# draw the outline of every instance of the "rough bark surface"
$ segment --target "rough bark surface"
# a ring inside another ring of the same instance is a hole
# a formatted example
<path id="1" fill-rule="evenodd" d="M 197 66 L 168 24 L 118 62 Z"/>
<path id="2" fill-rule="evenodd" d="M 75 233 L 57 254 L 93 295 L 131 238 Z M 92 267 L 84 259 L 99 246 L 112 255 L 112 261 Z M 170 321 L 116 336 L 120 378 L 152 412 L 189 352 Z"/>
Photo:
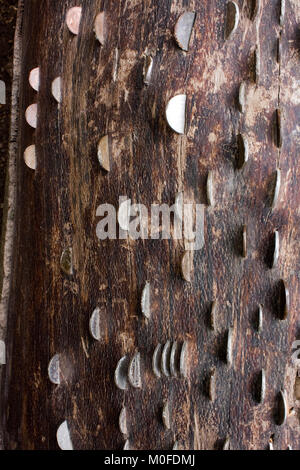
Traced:
<path id="1" fill-rule="evenodd" d="M 2 372 L 1 411 L 5 449 L 56 449 L 56 428 L 67 419 L 74 449 L 122 449 L 125 442 L 117 421 L 124 405 L 127 411 L 128 439 L 130 449 L 171 449 L 176 441 L 181 449 L 219 449 L 229 437 L 230 449 L 267 449 L 271 438 L 275 449 L 299 448 L 299 403 L 295 394 L 296 368 L 292 361 L 292 344 L 299 334 L 299 234 L 300 170 L 298 159 L 300 142 L 299 49 L 300 6 L 298 0 L 288 0 L 283 25 L 279 25 L 280 1 L 264 0 L 254 21 L 251 17 L 254 1 L 237 1 L 241 17 L 235 34 L 225 41 L 226 0 L 81 1 L 83 16 L 78 37 L 69 33 L 64 18 L 73 1 L 28 0 L 20 13 L 22 44 L 19 85 L 17 151 L 11 153 L 12 162 L 15 157 L 17 186 L 9 296 L 1 308 L 1 330 L 6 337 L 7 363 Z M 119 196 L 127 195 L 133 202 L 174 204 L 176 193 L 184 191 L 186 200 L 207 204 L 206 183 L 209 170 L 214 170 L 215 206 L 205 208 L 205 246 L 194 255 L 194 277 L 190 284 L 181 279 L 180 264 L 185 249 L 181 240 L 121 240 L 100 242 L 96 236 L 96 207 L 105 202 L 118 207 Z M 188 341 L 188 378 L 156 378 L 152 371 L 152 356 L 157 344 L 169 341 Z M 116 363 L 126 354 L 131 359 L 137 350 L 141 354 L 142 388 L 121 391 L 114 384 Z M 165 107 L 172 95 L 187 94 L 187 122 L 185 136 L 176 135 L 166 124 Z M 185 11 L 197 12 L 188 52 L 181 51 L 172 35 L 177 18 Z M 110 172 L 101 171 L 97 157 L 97 146 L 101 136 L 110 135 L 112 159 Z M 58 387 L 49 382 L 47 370 L 49 361 L 56 353 L 61 355 L 62 379 Z M 291 293 L 288 319 L 280 321 L 280 279 L 284 279 Z M 103 10 L 106 16 L 107 36 L 104 46 L 99 44 L 93 31 L 95 16 Z M 281 243 L 278 267 L 270 269 L 268 256 L 274 230 L 279 230 Z M 100 307 L 102 339 L 97 342 L 89 334 L 89 319 L 96 307 Z M 289 413 L 285 424 L 279 427 L 277 410 L 278 394 L 283 388 L 287 393 Z M 73 247 L 74 274 L 68 277 L 61 271 L 60 257 L 66 247 Z M 147 280 L 151 286 L 151 318 L 146 321 L 141 313 L 140 299 Z M 238 137 L 241 132 L 249 142 L 249 162 L 238 170 Z M 23 160 L 24 149 L 35 142 L 37 149 L 37 171 L 28 170 Z M 25 108 L 33 102 L 38 102 L 38 125 L 35 132 L 24 121 Z M 57 75 L 63 78 L 63 102 L 59 107 L 51 95 L 51 83 Z M 280 167 L 282 182 L 277 207 L 271 211 L 274 174 Z M 266 393 L 263 403 L 257 404 L 256 380 L 263 368 L 266 374 Z M 154 62 L 151 80 L 147 87 L 143 82 L 144 54 L 151 52 Z M 38 95 L 28 85 L 28 72 L 38 65 L 42 73 Z M 282 148 L 276 147 L 276 109 L 282 113 Z M 207 379 L 215 369 L 215 401 L 208 400 Z M 232 327 L 232 364 L 226 364 L 226 338 Z M 170 412 L 170 431 L 164 428 L 161 411 L 168 400 Z M 241 82 L 246 82 L 244 113 L 239 112 L 238 97 Z M 255 47 L 260 58 L 261 70 L 255 84 L 253 63 Z M 247 258 L 242 258 L 242 231 L 246 224 L 248 241 Z M 258 306 L 263 305 L 263 329 L 258 334 L 256 323 Z M 210 329 L 211 302 L 216 301 L 215 330 Z M 277 63 L 277 38 L 281 46 L 281 59 Z"/>
<path id="2" fill-rule="evenodd" d="M 0 231 L 2 226 L 3 208 L 5 188 L 5 179 L 8 156 L 9 127 L 10 117 L 10 103 L 12 79 L 12 64 L 14 41 L 14 29 L 16 18 L 17 4 L 16 0 L 11 1 L 5 0 L 1 0 L 0 3 L 0 79 L 4 81 L 6 88 L 6 104 L 0 104 L 0 133 L 1 137 L 0 148 Z"/>

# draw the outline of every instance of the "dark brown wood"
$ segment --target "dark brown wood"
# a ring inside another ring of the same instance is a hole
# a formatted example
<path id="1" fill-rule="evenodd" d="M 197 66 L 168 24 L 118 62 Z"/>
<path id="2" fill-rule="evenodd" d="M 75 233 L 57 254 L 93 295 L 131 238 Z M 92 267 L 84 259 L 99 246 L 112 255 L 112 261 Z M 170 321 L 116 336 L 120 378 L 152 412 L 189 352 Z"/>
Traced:
<path id="1" fill-rule="evenodd" d="M 13 68 L 12 63 L 14 43 L 14 29 L 16 18 L 17 4 L 17 0 L 7 1 L 9 0 L 1 0 L 0 3 L 0 80 L 4 82 L 6 94 L 5 100 L 0 101 L 0 133 L 1 137 L 0 152 L 0 229 L 2 225 L 4 203 L 5 185 L 5 177 L 8 158 L 9 125 L 10 119 L 10 103 Z M 1 102 L 5 101 L 5 105 Z"/>
<path id="2" fill-rule="evenodd" d="M 21 68 L 18 77 L 18 104 L 16 171 L 17 188 L 8 304 L 2 304 L 1 314 L 8 322 L 4 329 L 8 361 L 2 372 L 1 411 L 5 449 L 56 449 L 56 430 L 67 419 L 74 449 L 122 449 L 126 440 L 119 429 L 119 415 L 126 406 L 128 445 L 131 449 L 172 449 L 176 440 L 180 449 L 267 449 L 271 438 L 275 449 L 299 448 L 299 403 L 295 395 L 297 367 L 292 361 L 292 343 L 298 339 L 300 169 L 298 164 L 300 103 L 297 81 L 300 71 L 298 32 L 300 9 L 297 0 L 288 1 L 283 26 L 279 26 L 280 2 L 262 0 L 259 12 L 252 21 L 253 1 L 237 1 L 241 17 L 235 33 L 226 42 L 226 0 L 199 1 L 121 1 L 82 0 L 83 13 L 79 36 L 72 35 L 65 24 L 66 13 L 75 1 L 27 1 L 20 6 Z M 178 192 L 183 191 L 189 200 L 207 205 L 207 176 L 214 170 L 214 206 L 205 208 L 205 246 L 194 255 L 194 272 L 189 284 L 179 274 L 185 246 L 181 240 L 99 241 L 96 236 L 96 207 L 105 202 L 118 206 L 119 196 L 126 196 L 149 207 L 154 202 L 172 205 Z M 152 373 L 152 355 L 157 345 L 169 341 L 188 342 L 188 377 L 159 379 Z M 120 391 L 113 382 L 117 362 L 126 354 L 131 361 L 137 351 L 141 354 L 142 387 Z M 186 135 L 175 134 L 166 124 L 165 109 L 169 98 L 182 93 L 187 95 Z M 197 13 L 187 53 L 179 48 L 172 33 L 179 17 L 185 10 Z M 102 170 L 97 159 L 98 141 L 109 134 L 111 154 L 110 172 Z M 57 387 L 48 378 L 48 363 L 55 354 L 61 354 L 63 378 Z M 94 17 L 105 10 L 108 34 L 103 46 L 96 40 L 93 30 Z M 96 306 L 101 310 L 102 340 L 94 341 L 89 332 L 89 320 Z M 145 319 L 139 306 L 146 281 L 151 284 L 151 319 Z M 37 168 L 35 173 L 24 165 L 23 151 L 34 142 L 37 148 Z M 74 275 L 68 277 L 60 268 L 62 251 L 72 246 Z M 271 270 L 268 256 L 276 229 L 280 235 L 280 256 L 276 267 Z M 38 127 L 34 132 L 24 120 L 26 107 L 38 100 Z M 238 135 L 246 137 L 249 144 L 249 161 L 239 170 Z M 51 94 L 51 83 L 58 75 L 63 77 L 62 105 L 58 106 Z M 28 85 L 28 72 L 38 65 L 42 73 L 38 95 Z M 153 70 L 149 85 L 144 85 L 145 50 L 153 56 Z M 276 206 L 271 210 L 276 169 L 281 168 L 281 188 Z M 282 321 L 282 279 L 289 290 L 289 313 Z M 282 403 L 277 400 L 283 389 L 286 393 L 290 413 L 282 426 Z M 253 51 L 260 55 L 259 83 L 254 83 Z M 245 106 L 239 110 L 240 83 L 245 82 Z M 168 402 L 170 429 L 163 425 L 162 411 Z M 247 257 L 243 258 L 243 226 L 247 226 Z M 280 112 L 282 146 L 278 145 L 278 108 Z M 262 305 L 263 327 L 258 333 L 258 310 Z M 266 378 L 265 397 L 261 400 L 262 369 Z M 277 64 L 277 37 L 281 42 L 281 60 Z M 216 305 L 212 330 L 211 326 L 212 302 Z"/>

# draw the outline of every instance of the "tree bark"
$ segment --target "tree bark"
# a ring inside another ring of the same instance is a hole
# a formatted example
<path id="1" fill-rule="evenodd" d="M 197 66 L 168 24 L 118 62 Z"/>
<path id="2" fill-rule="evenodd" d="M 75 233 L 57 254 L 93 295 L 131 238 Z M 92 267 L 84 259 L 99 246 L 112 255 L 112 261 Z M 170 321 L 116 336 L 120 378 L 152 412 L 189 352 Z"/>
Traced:
<path id="1" fill-rule="evenodd" d="M 136 1 L 81 0 L 82 17 L 78 36 L 71 33 L 66 24 L 66 14 L 75 2 L 20 0 L 16 44 L 15 77 L 10 157 L 9 208 L 5 247 L 5 271 L 0 316 L 2 337 L 6 344 L 6 365 L 2 367 L 1 394 L 1 417 L 5 449 L 57 449 L 56 430 L 66 419 L 74 449 L 121 449 L 125 446 L 131 449 L 171 449 L 176 442 L 180 449 L 269 449 L 299 448 L 299 394 L 297 390 L 297 365 L 292 359 L 292 345 L 299 337 L 299 234 L 300 170 L 297 159 L 300 144 L 299 39 L 300 6 L 297 0 L 289 0 L 280 26 L 280 1 L 262 0 L 255 16 L 255 0 L 236 1 L 241 15 L 235 32 L 226 40 L 226 0 Z M 99 240 L 96 235 L 98 205 L 108 203 L 118 208 L 120 195 L 150 207 L 153 203 L 173 205 L 178 193 L 183 192 L 186 201 L 205 205 L 204 248 L 195 252 L 191 283 L 182 279 L 180 268 L 185 249 L 183 240 Z M 187 343 L 187 376 L 157 378 L 152 371 L 152 356 L 157 345 L 169 342 Z M 141 359 L 141 389 L 130 386 L 124 392 L 115 385 L 114 376 L 118 361 L 126 355 L 130 362 L 139 351 Z M 183 93 L 187 98 L 185 134 L 180 136 L 167 125 L 165 110 L 170 98 Z M 188 52 L 183 51 L 173 38 L 176 21 L 185 10 L 196 13 Z M 101 169 L 97 156 L 98 143 L 103 136 L 109 136 L 110 172 Z M 60 385 L 54 385 L 48 378 L 48 364 L 57 353 L 60 358 Z M 106 35 L 103 45 L 95 38 L 94 21 L 99 12 L 105 12 Z M 24 165 L 23 152 L 31 144 L 36 145 L 37 165 L 35 172 Z M 89 332 L 90 317 L 97 307 L 100 313 L 100 340 L 96 342 Z M 25 122 L 25 109 L 35 101 L 39 107 L 36 131 Z M 146 282 L 150 285 L 150 319 L 143 317 L 140 304 Z M 73 274 L 62 272 L 61 255 L 68 247 L 72 249 Z M 51 93 L 51 84 L 57 76 L 62 76 L 62 103 L 58 105 Z M 37 65 L 40 69 L 40 87 L 37 94 L 29 85 L 28 74 Z M 279 232 L 280 246 L 278 265 L 271 269 L 274 231 Z M 146 55 L 154 58 L 150 84 L 144 84 L 143 72 Z M 213 170 L 214 206 L 208 206 L 207 178 Z M 274 208 L 274 178 L 279 169 L 281 177 L 279 196 Z M 127 436 L 118 428 L 121 409 L 126 408 Z M 245 149 L 239 135 L 249 144 L 248 162 L 242 166 Z M 162 409 L 168 404 L 171 422 L 164 425 Z M 265 395 L 261 386 L 261 371 L 265 372 Z M 262 328 L 258 331 L 259 305 L 262 312 Z M 289 303 L 284 301 L 284 285 L 289 290 Z M 214 301 L 214 320 L 212 329 L 211 318 Z"/>

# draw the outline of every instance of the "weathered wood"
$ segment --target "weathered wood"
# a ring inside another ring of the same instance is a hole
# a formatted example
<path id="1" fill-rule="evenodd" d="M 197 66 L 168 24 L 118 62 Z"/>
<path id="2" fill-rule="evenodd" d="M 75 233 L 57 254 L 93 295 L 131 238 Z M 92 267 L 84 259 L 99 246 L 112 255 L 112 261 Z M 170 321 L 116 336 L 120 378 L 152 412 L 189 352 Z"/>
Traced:
<path id="1" fill-rule="evenodd" d="M 235 33 L 226 41 L 226 0 L 218 0 L 105 2 L 101 0 L 81 0 L 82 18 L 78 36 L 70 33 L 64 18 L 73 1 L 28 1 L 20 17 L 22 36 L 20 79 L 16 68 L 19 102 L 13 104 L 18 111 L 17 151 L 10 154 L 12 166 L 16 155 L 17 196 L 14 217 L 13 250 L 8 301 L 1 304 L 1 319 L 7 318 L 7 363 L 2 372 L 1 408 L 5 447 L 9 449 L 57 449 L 56 431 L 66 419 L 74 449 L 173 449 L 268 449 L 271 436 L 274 449 L 299 448 L 299 402 L 293 394 L 297 370 L 292 361 L 292 344 L 297 338 L 299 286 L 299 193 L 300 169 L 298 164 L 300 103 L 297 82 L 300 71 L 297 30 L 300 19 L 299 2 L 289 0 L 281 28 L 279 24 L 280 2 L 262 1 L 253 20 L 253 1 L 237 1 L 241 15 Z M 214 203 L 205 210 L 205 246 L 194 254 L 192 282 L 183 281 L 180 270 L 185 248 L 183 240 L 99 241 L 96 236 L 96 210 L 100 203 L 110 203 L 118 208 L 119 196 L 127 195 L 133 202 L 174 204 L 177 193 L 183 192 L 189 201 L 207 205 L 207 176 L 213 170 Z M 168 341 L 184 346 L 177 363 L 188 367 L 186 375 L 156 377 L 152 370 L 152 354 L 159 343 L 164 348 Z M 181 94 L 188 96 L 184 136 L 172 131 L 165 120 L 165 108 L 171 97 Z M 173 32 L 177 20 L 184 11 L 196 12 L 188 53 L 178 47 Z M 126 355 L 132 367 L 127 391 L 118 389 L 113 378 L 118 361 Z M 104 171 L 98 163 L 98 145 L 101 137 L 109 135 L 110 171 Z M 276 229 L 280 235 L 279 260 L 272 270 L 266 260 Z M 48 363 L 57 353 L 60 357 L 60 385 L 54 385 L 48 378 Z M 247 164 L 238 169 L 238 135 L 247 138 L 249 156 Z M 23 117 L 27 106 L 38 102 L 38 129 L 30 128 Z M 289 316 L 281 321 L 281 279 L 287 284 L 290 296 Z M 146 282 L 151 286 L 151 315 L 146 319 L 141 310 L 141 298 Z M 95 17 L 104 10 L 107 36 L 98 41 L 93 30 Z M 23 151 L 35 142 L 38 168 L 31 170 L 24 164 Z M 91 336 L 88 322 L 97 307 L 99 311 L 101 336 L 98 342 Z M 62 104 L 57 103 L 51 93 L 51 84 L 57 76 L 63 77 Z M 72 274 L 63 273 L 60 262 L 63 250 L 72 248 Z M 41 80 L 38 94 L 29 86 L 28 74 L 35 67 L 40 66 Z M 296 412 L 283 421 L 282 403 L 278 419 L 278 396 L 283 389 L 289 408 Z M 272 208 L 275 170 L 281 169 L 281 187 L 276 206 Z M 258 84 L 253 81 L 253 51 L 260 54 L 260 72 Z M 145 85 L 145 55 L 153 57 L 151 76 Z M 263 369 L 264 376 L 263 399 L 257 400 L 257 381 Z M 162 411 L 167 402 L 171 415 L 169 431 L 162 421 Z M 247 257 L 243 259 L 243 227 L 247 225 Z M 240 83 L 245 82 L 243 114 L 239 105 Z M 257 332 L 257 311 L 262 305 L 263 327 Z M 278 108 L 280 113 L 282 146 L 276 146 L 278 131 Z M 126 425 L 119 426 L 120 413 L 126 408 Z M 281 42 L 280 65 L 277 61 L 277 36 Z M 211 329 L 212 302 L 217 304 Z"/>

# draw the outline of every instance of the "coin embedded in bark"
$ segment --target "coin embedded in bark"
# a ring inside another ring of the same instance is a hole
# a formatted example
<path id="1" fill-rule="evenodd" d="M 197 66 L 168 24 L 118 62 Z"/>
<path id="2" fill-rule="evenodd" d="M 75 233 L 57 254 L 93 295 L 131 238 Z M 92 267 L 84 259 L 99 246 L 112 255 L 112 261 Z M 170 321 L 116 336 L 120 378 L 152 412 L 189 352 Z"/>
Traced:
<path id="1" fill-rule="evenodd" d="M 127 231 L 129 231 L 130 225 L 131 204 L 131 200 L 126 200 L 120 204 L 118 212 L 118 222 L 122 230 Z"/>
<path id="2" fill-rule="evenodd" d="M 280 190 L 281 186 L 281 171 L 280 169 L 276 169 L 275 180 L 273 196 L 272 203 L 272 208 L 273 210 L 276 208 L 279 197 Z"/>
<path id="3" fill-rule="evenodd" d="M 279 258 L 280 242 L 279 236 L 279 232 L 277 230 L 274 232 L 273 239 L 273 249 L 272 264 L 272 268 L 274 268 L 277 266 Z"/>
<path id="4" fill-rule="evenodd" d="M 35 170 L 36 170 L 37 163 L 36 156 L 36 147 L 35 145 L 31 145 L 25 149 L 24 155 L 24 159 L 25 163 L 30 169 Z"/>
<path id="5" fill-rule="evenodd" d="M 127 390 L 128 388 L 128 380 L 127 376 L 128 370 L 129 361 L 127 356 L 123 356 L 125 357 L 121 358 L 117 365 L 114 376 L 115 383 L 117 387 L 121 390 Z"/>
<path id="6" fill-rule="evenodd" d="M 281 0 L 280 11 L 280 25 L 283 26 L 284 22 L 286 6 L 286 0 Z"/>
<path id="7" fill-rule="evenodd" d="M 195 12 L 184 12 L 179 18 L 176 24 L 174 33 L 178 46 L 185 51 L 188 51 L 192 31 L 196 15 Z"/>
<path id="8" fill-rule="evenodd" d="M 148 55 L 145 56 L 143 72 L 144 82 L 147 85 L 149 85 L 151 78 L 153 66 L 153 61 L 154 63 L 152 56 Z"/>
<path id="9" fill-rule="evenodd" d="M 100 309 L 98 308 L 96 308 L 93 313 L 90 319 L 89 326 L 90 331 L 91 335 L 96 341 L 100 341 L 101 337 L 100 322 Z"/>
<path id="10" fill-rule="evenodd" d="M 183 213 L 184 197 L 184 193 L 182 192 L 180 192 L 176 194 L 175 201 L 175 214 L 178 220 L 182 221 L 183 219 Z"/>
<path id="11" fill-rule="evenodd" d="M 207 179 L 207 202 L 209 206 L 214 206 L 215 202 L 214 197 L 214 173 L 213 171 L 209 171 Z"/>
<path id="12" fill-rule="evenodd" d="M 71 441 L 69 429 L 67 421 L 64 421 L 59 427 L 57 431 L 57 442 L 61 450 L 69 451 L 73 450 L 73 446 Z"/>
<path id="13" fill-rule="evenodd" d="M 27 122 L 31 127 L 36 128 L 37 128 L 37 104 L 35 103 L 33 104 L 32 104 L 26 109 L 25 116 Z"/>
<path id="14" fill-rule="evenodd" d="M 82 12 L 82 8 L 80 7 L 76 6 L 71 8 L 67 11 L 66 21 L 69 31 L 75 35 L 78 35 L 80 26 Z"/>
<path id="15" fill-rule="evenodd" d="M 40 68 L 38 67 L 31 70 L 29 76 L 29 82 L 31 86 L 35 91 L 39 91 L 40 79 Z"/>
<path id="16" fill-rule="evenodd" d="M 161 360 L 161 370 L 163 374 L 167 377 L 171 376 L 170 375 L 170 369 L 169 371 L 170 364 L 171 344 L 170 340 L 169 342 L 168 340 L 162 351 Z"/>
<path id="17" fill-rule="evenodd" d="M 124 445 L 123 449 L 124 451 L 128 451 L 131 450 L 130 445 L 130 444 L 129 440 L 127 440 Z"/>
<path id="18" fill-rule="evenodd" d="M 6 346 L 4 342 L 5 341 L 0 340 L 0 365 L 5 365 L 6 363 Z"/>
<path id="19" fill-rule="evenodd" d="M 173 97 L 168 103 L 166 109 L 166 118 L 169 125 L 171 129 L 173 129 L 176 133 L 181 134 L 185 134 L 186 110 L 186 95 L 182 94 Z"/>
<path id="20" fill-rule="evenodd" d="M 170 370 L 171 376 L 177 377 L 178 368 L 179 358 L 179 346 L 177 341 L 175 341 L 172 346 L 170 356 Z"/>
<path id="21" fill-rule="evenodd" d="M 0 104 L 4 104 L 5 106 L 6 102 L 6 85 L 4 81 L 2 80 L 0 80 Z"/>
<path id="22" fill-rule="evenodd" d="M 105 14 L 104 12 L 100 12 L 96 17 L 95 21 L 94 26 L 96 37 L 102 46 L 103 44 L 104 46 L 106 35 L 106 29 L 105 18 Z"/>
<path id="23" fill-rule="evenodd" d="M 233 353 L 233 330 L 234 329 L 230 328 L 227 333 L 227 347 L 226 358 L 227 364 L 231 366 L 232 365 Z"/>
<path id="24" fill-rule="evenodd" d="M 109 143 L 109 139 L 108 135 L 106 135 L 100 139 L 98 146 L 98 159 L 100 164 L 102 168 L 108 172 L 110 171 L 110 158 Z"/>
<path id="25" fill-rule="evenodd" d="M 223 445 L 223 449 L 222 450 L 226 451 L 230 450 L 230 441 L 229 437 L 227 437 Z"/>
<path id="26" fill-rule="evenodd" d="M 128 434 L 127 417 L 127 412 L 126 407 L 123 407 L 119 417 L 119 428 L 121 433 L 122 433 L 126 438 Z"/>
<path id="27" fill-rule="evenodd" d="M 60 385 L 60 357 L 57 353 L 51 360 L 48 367 L 48 375 L 51 382 L 56 385 Z"/>
<path id="28" fill-rule="evenodd" d="M 143 290 L 141 302 L 141 306 L 142 312 L 145 317 L 145 318 L 149 319 L 151 315 L 150 296 L 150 284 L 151 283 L 147 282 Z"/>
<path id="29" fill-rule="evenodd" d="M 131 360 L 128 371 L 128 379 L 130 384 L 135 388 L 142 388 L 141 369 L 141 362 L 140 353 L 136 353 L 132 360 Z"/>
<path id="30" fill-rule="evenodd" d="M 161 371 L 160 366 L 161 368 L 161 363 L 162 345 L 160 344 L 158 344 L 153 354 L 152 363 L 152 368 L 154 373 L 157 378 L 161 378 Z"/>
<path id="31" fill-rule="evenodd" d="M 216 326 L 216 320 L 218 305 L 217 301 L 213 301 L 212 304 L 211 308 L 210 321 L 210 326 L 212 330 L 215 330 Z"/>
<path id="32" fill-rule="evenodd" d="M 189 342 L 185 341 L 182 346 L 180 356 L 179 366 L 180 374 L 181 375 L 186 378 L 187 376 L 187 371 L 188 353 L 188 343 Z"/>
<path id="33" fill-rule="evenodd" d="M 61 103 L 62 99 L 62 81 L 61 77 L 58 77 L 54 79 L 52 83 L 51 90 L 53 96 L 58 103 Z"/>
<path id="34" fill-rule="evenodd" d="M 193 256 L 193 252 L 189 251 L 187 251 L 184 255 L 181 262 L 181 268 L 182 276 L 185 281 L 190 283 L 192 280 L 193 267 L 194 261 Z"/>

